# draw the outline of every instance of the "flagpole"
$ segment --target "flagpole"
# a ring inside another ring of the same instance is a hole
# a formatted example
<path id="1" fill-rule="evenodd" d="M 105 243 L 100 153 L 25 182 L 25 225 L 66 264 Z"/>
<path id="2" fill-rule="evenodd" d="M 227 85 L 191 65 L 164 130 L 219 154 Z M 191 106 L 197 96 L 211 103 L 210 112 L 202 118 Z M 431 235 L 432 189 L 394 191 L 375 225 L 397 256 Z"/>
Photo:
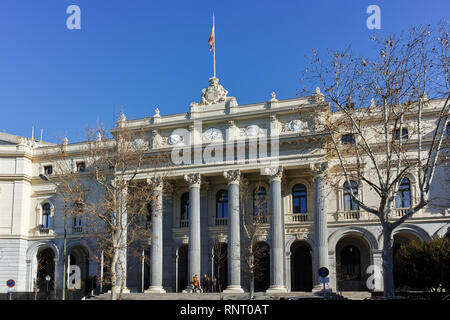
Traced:
<path id="1" fill-rule="evenodd" d="M 213 53 L 214 69 L 214 78 L 216 78 L 216 69 L 215 54 L 215 30 L 214 17 L 214 13 L 213 16 L 213 22 L 214 36 L 213 49 Z"/>

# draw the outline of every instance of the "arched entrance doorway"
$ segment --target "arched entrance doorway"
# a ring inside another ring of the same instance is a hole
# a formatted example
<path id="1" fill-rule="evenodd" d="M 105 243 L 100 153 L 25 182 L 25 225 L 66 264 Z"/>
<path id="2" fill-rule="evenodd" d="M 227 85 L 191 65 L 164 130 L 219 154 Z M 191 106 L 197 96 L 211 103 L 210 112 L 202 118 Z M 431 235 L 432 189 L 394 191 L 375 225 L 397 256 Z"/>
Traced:
<path id="1" fill-rule="evenodd" d="M 255 292 L 260 292 L 265 291 L 269 288 L 270 284 L 270 246 L 265 242 L 256 242 L 254 250 L 255 266 L 254 275 L 255 279 L 254 280 L 254 288 Z"/>
<path id="2" fill-rule="evenodd" d="M 70 248 L 67 261 L 70 266 L 67 277 L 68 277 L 67 288 L 67 295 L 68 299 L 79 299 L 87 295 L 94 285 L 92 280 L 89 276 L 89 253 L 86 247 L 79 245 L 77 245 Z M 79 269 L 80 282 L 77 286 L 77 275 Z"/>
<path id="3" fill-rule="evenodd" d="M 50 299 L 54 298 L 55 284 L 55 255 L 52 249 L 47 247 L 47 248 L 40 249 L 37 255 L 37 263 L 38 267 L 34 285 L 36 290 L 38 288 L 38 299 Z M 49 281 L 47 281 L 48 277 L 46 276 L 50 276 Z"/>
<path id="4" fill-rule="evenodd" d="M 313 285 L 312 262 L 312 253 L 310 245 L 305 241 L 295 241 L 291 246 L 291 291 L 312 291 Z"/>
<path id="5" fill-rule="evenodd" d="M 177 262 L 178 266 L 177 271 L 178 279 L 177 288 L 177 292 L 181 292 L 188 287 L 188 246 L 187 244 L 183 244 L 178 248 L 177 253 L 177 257 L 178 261 Z"/>
<path id="6" fill-rule="evenodd" d="M 340 239 L 336 246 L 336 255 L 337 260 L 336 264 L 337 278 L 338 291 L 367 291 L 366 281 L 368 276 L 365 272 L 370 264 L 370 249 L 368 243 L 362 237 L 350 235 Z"/>
<path id="7" fill-rule="evenodd" d="M 223 291 L 227 286 L 228 282 L 228 252 L 227 243 L 219 242 L 214 245 L 213 253 L 214 269 L 214 275 L 217 279 L 217 285 L 215 291 L 219 292 Z"/>

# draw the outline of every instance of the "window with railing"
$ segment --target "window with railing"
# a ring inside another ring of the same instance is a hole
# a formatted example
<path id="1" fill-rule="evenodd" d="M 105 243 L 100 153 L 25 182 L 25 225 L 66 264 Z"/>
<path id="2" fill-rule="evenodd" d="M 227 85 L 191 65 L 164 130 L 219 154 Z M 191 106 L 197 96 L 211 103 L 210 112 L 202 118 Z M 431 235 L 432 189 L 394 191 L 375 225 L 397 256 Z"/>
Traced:
<path id="1" fill-rule="evenodd" d="M 262 216 L 267 215 L 267 207 L 266 194 L 266 190 L 264 187 L 260 187 L 256 189 L 255 189 L 253 193 L 253 214 L 255 217 L 258 216 Z"/>
<path id="2" fill-rule="evenodd" d="M 307 190 L 305 185 L 301 184 L 296 184 L 292 189 L 292 204 L 293 212 L 294 214 L 305 213 L 307 212 Z"/>
<path id="3" fill-rule="evenodd" d="M 401 181 L 399 188 L 397 192 L 395 200 L 395 204 L 396 208 L 409 208 L 411 205 L 411 189 L 410 180 L 406 177 L 404 177 Z"/>
<path id="4" fill-rule="evenodd" d="M 354 198 L 358 198 L 358 185 L 355 181 L 351 180 L 350 181 L 350 186 L 348 182 L 345 182 L 343 186 L 344 192 L 343 191 L 344 199 L 344 210 L 347 211 L 355 211 L 359 209 L 359 208 Z M 352 193 L 353 195 L 355 197 L 352 197 Z"/>
<path id="5" fill-rule="evenodd" d="M 73 220 L 73 231 L 77 233 L 82 232 L 83 230 L 83 222 L 82 218 L 78 217 L 74 217 Z"/>
<path id="6" fill-rule="evenodd" d="M 45 203 L 42 207 L 42 222 L 41 227 L 44 229 L 49 229 L 50 227 L 51 206 L 49 203 Z"/>
<path id="7" fill-rule="evenodd" d="M 216 218 L 228 218 L 228 194 L 227 190 L 221 190 L 217 192 L 216 197 Z"/>

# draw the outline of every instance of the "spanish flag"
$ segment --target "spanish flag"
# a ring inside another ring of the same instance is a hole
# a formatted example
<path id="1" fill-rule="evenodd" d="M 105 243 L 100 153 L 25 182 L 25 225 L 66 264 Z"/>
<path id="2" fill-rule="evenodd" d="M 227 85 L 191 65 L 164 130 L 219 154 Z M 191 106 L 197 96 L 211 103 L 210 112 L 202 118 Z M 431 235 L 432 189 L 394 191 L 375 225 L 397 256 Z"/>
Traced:
<path id="1" fill-rule="evenodd" d="M 210 36 L 208 42 L 210 45 L 210 51 L 212 51 L 214 47 L 215 36 L 214 35 L 214 17 L 213 20 L 213 24 Z"/>

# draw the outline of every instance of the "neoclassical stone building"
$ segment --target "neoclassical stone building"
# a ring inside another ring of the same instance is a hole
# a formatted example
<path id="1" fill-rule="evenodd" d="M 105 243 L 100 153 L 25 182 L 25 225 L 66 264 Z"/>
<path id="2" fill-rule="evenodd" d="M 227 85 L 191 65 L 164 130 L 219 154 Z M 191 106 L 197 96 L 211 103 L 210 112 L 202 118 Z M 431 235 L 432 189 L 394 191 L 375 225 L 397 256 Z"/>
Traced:
<path id="1" fill-rule="evenodd" d="M 351 186 L 345 185 L 344 179 L 339 178 L 337 162 L 328 158 L 324 146 L 329 138 L 317 119 L 331 110 L 318 89 L 314 96 L 278 101 L 274 92 L 269 101 L 239 106 L 235 97 L 227 97 L 228 92 L 218 83 L 218 79 L 212 78 L 208 87 L 203 89 L 200 102 L 191 104 L 188 113 L 160 116 L 158 108 L 152 118 L 128 120 L 123 115 L 116 125 L 145 131 L 148 145 L 150 153 L 171 153 L 173 165 L 167 176 L 176 187 L 170 194 L 161 194 L 163 200 L 160 204 L 163 214 L 151 223 L 153 238 L 144 254 L 150 257 L 150 265 L 142 264 L 137 256 L 127 256 L 127 288 L 132 291 L 167 292 L 180 292 L 187 287 L 194 274 L 217 276 L 222 288 L 230 292 L 248 291 L 248 276 L 242 257 L 241 244 L 245 242 L 239 206 L 239 183 L 244 176 L 253 189 L 254 199 L 248 199 L 249 212 L 257 210 L 253 202 L 257 198 L 266 201 L 258 246 L 265 250 L 265 256 L 260 258 L 265 266 L 256 280 L 255 290 L 272 292 L 311 291 L 317 286 L 317 269 L 326 266 L 330 271 L 330 288 L 340 291 L 367 290 L 368 266 L 375 265 L 381 267 L 381 228 L 377 218 L 354 206 L 347 191 L 354 187 L 361 199 L 370 200 L 374 195 L 367 184 L 353 181 Z M 35 280 L 50 274 L 53 290 L 62 288 L 63 242 L 64 215 L 62 205 L 52 184 L 40 178 L 39 174 L 52 175 L 51 144 L 1 133 L 0 138 L 0 284 L 11 278 L 16 280 L 17 292 L 33 292 Z M 449 169 L 445 164 L 438 167 L 431 192 L 436 202 L 417 213 L 394 231 L 395 243 L 401 243 L 413 239 L 424 241 L 436 235 L 447 236 L 450 226 L 449 210 Z M 70 262 L 79 266 L 86 284 L 92 276 L 100 277 L 100 264 L 91 259 L 95 254 L 95 241 L 83 219 L 68 218 L 67 222 L 67 255 Z M 405 209 L 417 201 L 417 178 L 412 171 L 405 174 L 394 219 L 402 215 Z M 82 142 L 66 145 L 67 151 L 80 174 L 89 169 L 83 161 Z M 427 130 L 433 130 L 440 100 L 429 100 L 424 116 Z M 148 178 L 150 174 L 144 168 L 138 175 L 143 179 Z M 6 286 L 0 285 L 0 292 L 5 292 Z M 406 127 L 415 125 L 406 121 Z M 373 289 L 382 290 L 382 284 Z"/>

